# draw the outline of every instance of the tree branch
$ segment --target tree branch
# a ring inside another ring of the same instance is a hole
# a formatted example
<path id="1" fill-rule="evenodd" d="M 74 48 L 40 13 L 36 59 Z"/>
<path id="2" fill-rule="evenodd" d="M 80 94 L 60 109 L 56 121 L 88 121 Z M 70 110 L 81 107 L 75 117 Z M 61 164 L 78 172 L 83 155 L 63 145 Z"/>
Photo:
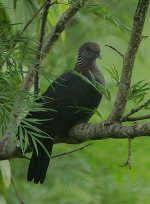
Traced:
<path id="1" fill-rule="evenodd" d="M 78 151 L 80 151 L 86 148 L 87 147 L 91 146 L 93 143 L 90 143 L 85 145 L 70 151 L 66 152 L 51 156 L 51 159 L 57 158 L 62 156 L 66 156 L 66 155 L 74 153 Z M 30 160 L 30 158 L 24 155 L 20 155 L 22 156 L 19 156 L 19 158 L 23 158 L 29 160 Z"/>
<path id="2" fill-rule="evenodd" d="M 36 11 L 32 17 L 26 24 L 20 32 L 19 35 L 22 35 L 33 21 L 44 7 L 45 6 L 45 2 L 43 5 L 42 3 L 42 6 Z"/>
<path id="3" fill-rule="evenodd" d="M 130 118 L 128 117 L 130 116 L 144 108 L 149 106 L 150 104 L 150 99 L 148 99 L 148 100 L 138 107 L 137 107 L 133 109 L 123 117 L 122 121 L 126 121 L 128 119 L 126 118 Z"/>
<path id="4" fill-rule="evenodd" d="M 146 119 L 150 119 L 150 114 L 148 114 L 146 115 L 134 117 L 128 117 L 122 120 L 123 122 L 128 121 L 137 121 Z"/>
<path id="5" fill-rule="evenodd" d="M 107 125 L 107 123 L 103 122 L 99 124 L 81 124 L 74 127 L 70 130 L 67 138 L 63 137 L 64 138 L 60 137 L 56 138 L 55 141 L 57 143 L 59 142 L 72 143 L 74 144 L 79 143 L 90 140 L 99 140 L 111 138 L 121 139 L 124 138 L 132 138 L 143 136 L 150 136 L 150 123 L 138 124 L 134 124 L 127 126 L 125 126 L 118 124 Z"/>
<path id="6" fill-rule="evenodd" d="M 62 153 L 55 155 L 51 156 L 52 160 L 54 158 L 62 157 L 60 156 L 65 156 L 69 154 L 76 153 L 74 152 L 80 151 L 86 148 L 87 147 L 91 146 L 93 143 L 88 143 L 90 144 L 87 144 L 83 146 L 76 149 L 72 150 L 68 152 Z"/>
<path id="7" fill-rule="evenodd" d="M 43 43 L 45 32 L 47 19 L 48 11 L 51 5 L 51 1 L 50 0 L 46 0 L 43 13 L 42 16 L 41 28 L 40 33 L 39 42 L 38 49 L 36 54 L 36 58 L 35 58 L 38 62 L 39 63 L 35 64 L 34 69 L 36 70 L 34 78 L 34 93 L 37 94 L 39 93 L 39 88 L 40 90 L 39 83 L 39 70 L 41 59 L 42 53 L 42 49 Z"/>
<path id="8" fill-rule="evenodd" d="M 119 166 L 119 167 L 123 167 L 128 166 L 130 170 L 131 168 L 131 154 L 132 156 L 131 151 L 131 138 L 128 138 L 128 155 L 127 160 L 124 164 L 120 165 Z"/>
<path id="9" fill-rule="evenodd" d="M 130 138 L 132 139 L 136 137 L 145 136 L 150 136 L 150 123 L 140 124 L 134 124 L 127 126 L 123 126 L 119 124 L 114 124 L 108 125 L 107 126 L 105 122 L 103 122 L 99 124 L 81 124 L 77 125 L 70 130 L 69 132 L 64 135 L 59 135 L 54 139 L 55 143 L 55 144 L 60 143 L 75 144 L 79 144 L 86 141 L 93 140 L 99 140 L 111 138 L 120 139 L 126 138 Z M 7 138 L 7 141 L 2 141 L 0 144 L 0 160 L 10 159 L 12 158 L 19 157 L 22 155 L 21 148 L 17 147 L 16 143 L 12 146 L 8 146 L 10 138 Z"/>
<path id="10" fill-rule="evenodd" d="M 120 82 L 117 96 L 114 104 L 113 109 L 108 119 L 108 122 L 111 123 L 117 122 L 121 122 L 124 112 L 127 101 L 128 96 L 131 82 L 132 73 L 134 65 L 136 54 L 142 38 L 142 32 L 149 3 L 149 0 L 139 0 L 136 11 L 134 16 L 134 20 L 132 30 L 130 39 L 129 43 L 128 48 L 124 57 L 123 65 L 122 70 Z"/>

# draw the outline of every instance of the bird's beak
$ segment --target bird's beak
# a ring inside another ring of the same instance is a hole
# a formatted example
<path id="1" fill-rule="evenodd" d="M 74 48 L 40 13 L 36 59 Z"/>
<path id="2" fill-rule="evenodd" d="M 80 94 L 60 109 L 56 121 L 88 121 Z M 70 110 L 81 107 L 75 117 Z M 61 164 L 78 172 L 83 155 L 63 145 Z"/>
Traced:
<path id="1" fill-rule="evenodd" d="M 102 57 L 100 53 L 97 53 L 96 56 L 98 58 L 101 60 L 102 60 Z"/>

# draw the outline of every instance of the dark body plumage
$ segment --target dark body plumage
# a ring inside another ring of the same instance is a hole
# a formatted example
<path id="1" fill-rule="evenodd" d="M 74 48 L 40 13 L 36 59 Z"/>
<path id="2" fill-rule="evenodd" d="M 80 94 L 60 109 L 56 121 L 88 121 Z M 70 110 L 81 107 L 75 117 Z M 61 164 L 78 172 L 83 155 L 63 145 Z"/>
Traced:
<path id="1" fill-rule="evenodd" d="M 93 109 L 97 108 L 101 100 L 102 96 L 95 88 L 85 81 L 80 77 L 69 71 L 62 75 L 52 83 L 43 95 L 50 98 L 50 100 L 46 99 L 45 107 L 56 111 L 38 112 L 31 113 L 26 117 L 31 117 L 39 119 L 52 119 L 47 121 L 44 121 L 37 127 L 51 136 L 50 137 L 54 138 L 53 140 L 49 139 L 41 139 L 41 141 L 51 156 L 51 154 L 53 145 L 55 141 L 55 135 L 65 133 L 73 126 L 80 123 L 88 121 L 91 117 L 92 113 L 82 111 L 78 111 L 72 106 L 80 106 L 88 108 Z M 79 52 L 80 60 L 78 60 L 74 70 L 80 73 L 85 76 L 91 81 L 90 71 L 94 74 L 96 81 L 104 85 L 104 80 L 103 76 L 96 66 L 96 59 L 100 53 L 99 46 L 95 43 L 86 43 L 81 46 Z M 43 183 L 45 178 L 50 159 L 43 148 L 38 144 L 38 157 L 34 149 L 29 166 L 27 179 L 30 181 L 33 179 L 35 183 Z M 85 59 L 89 52 L 94 52 L 94 55 L 90 58 Z M 83 53 L 85 49 L 88 53 Z M 44 98 L 40 100 L 45 100 Z"/>

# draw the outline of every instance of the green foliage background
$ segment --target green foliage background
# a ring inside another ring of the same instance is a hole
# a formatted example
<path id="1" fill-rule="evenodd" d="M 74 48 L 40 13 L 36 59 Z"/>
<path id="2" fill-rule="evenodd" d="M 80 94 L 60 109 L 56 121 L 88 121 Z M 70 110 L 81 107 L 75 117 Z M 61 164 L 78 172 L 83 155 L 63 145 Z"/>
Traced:
<path id="1" fill-rule="evenodd" d="M 93 145 L 83 150 L 67 156 L 52 159 L 48 172 L 46 182 L 42 185 L 37 185 L 26 182 L 26 174 L 28 165 L 28 161 L 24 159 L 14 159 L 10 161 L 12 172 L 12 177 L 18 191 L 25 203 L 30 204 L 51 204 L 49 203 L 58 204 L 122 204 L 148 204 L 150 200 L 149 196 L 150 192 L 150 138 L 142 137 L 133 140 L 132 145 L 132 168 L 130 171 L 127 167 L 121 168 L 118 166 L 126 160 L 127 154 L 127 140 L 116 140 L 112 139 L 100 141 L 94 141 Z M 78 49 L 81 44 L 87 41 L 97 41 L 101 46 L 103 60 L 96 62 L 106 78 L 106 85 L 112 96 L 111 103 L 104 98 L 98 109 L 104 120 L 107 117 L 111 110 L 116 95 L 117 89 L 109 74 L 105 68 L 109 68 L 114 65 L 120 74 L 121 70 L 122 60 L 119 55 L 104 45 L 107 44 L 112 45 L 123 53 L 126 51 L 130 35 L 129 29 L 132 25 L 132 21 L 137 2 L 136 0 L 126 1 L 106 0 L 108 1 L 88 1 L 92 4 L 99 4 L 99 6 L 86 7 L 80 11 L 67 28 L 42 64 L 41 73 L 41 93 L 46 89 L 51 81 L 65 71 L 73 68 L 76 61 Z M 1 12 L 5 11 L 5 19 L 11 24 L 15 23 L 11 32 L 14 33 L 22 28 L 41 4 L 44 1 L 40 0 L 35 1 L 29 0 L 16 1 L 10 0 L 4 1 L 0 0 L 0 21 L 4 20 Z M 150 64 L 150 40 L 147 38 L 142 41 L 136 60 L 133 76 L 133 80 L 132 85 L 141 80 L 145 80 L 145 82 L 149 82 L 150 72 L 149 68 Z M 14 204 L 19 203 L 12 184 L 8 187 L 4 187 L 1 177 L 0 184 L 1 190 L 0 203 Z M 63 5 L 55 5 L 50 10 L 46 36 L 61 14 L 68 7 Z M 36 41 L 38 38 L 37 34 L 39 31 L 39 23 L 41 18 L 40 13 L 37 18 L 23 35 L 32 37 Z M 62 153 L 79 147 L 82 145 L 74 145 L 60 144 L 54 146 L 53 154 Z M 150 16 L 149 11 L 145 25 L 143 35 L 150 35 L 150 29 L 149 24 Z M 126 112 L 137 105 L 131 100 L 127 104 Z M 95 114 L 89 122 L 98 122 L 102 120 L 97 116 Z M 30 47 L 25 51 L 28 56 L 28 50 Z M 148 113 L 149 109 L 142 112 Z M 12 82 L 16 82 L 16 77 Z M 17 84 L 21 82 L 18 79 Z M 2 196 L 6 201 L 2 200 Z"/>

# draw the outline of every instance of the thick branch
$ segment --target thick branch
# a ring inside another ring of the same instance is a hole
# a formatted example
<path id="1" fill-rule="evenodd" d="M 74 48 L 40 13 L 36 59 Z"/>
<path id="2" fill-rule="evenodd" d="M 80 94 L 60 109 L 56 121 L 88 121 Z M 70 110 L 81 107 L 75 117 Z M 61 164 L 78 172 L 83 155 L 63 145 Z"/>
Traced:
<path id="1" fill-rule="evenodd" d="M 59 143 L 78 144 L 86 141 L 93 140 L 99 140 L 111 138 L 121 139 L 126 138 L 133 138 L 143 136 L 150 136 L 150 123 L 142 124 L 135 124 L 127 126 L 123 126 L 118 124 L 107 125 L 103 122 L 99 124 L 81 124 L 74 127 L 69 131 L 68 136 L 67 134 L 63 135 L 60 135 L 55 138 L 55 143 Z M 22 154 L 21 150 L 15 143 L 14 146 L 7 146 L 10 142 L 11 138 L 7 138 L 7 140 L 0 143 L 0 160 L 9 159 L 17 157 L 20 157 Z"/>
<path id="2" fill-rule="evenodd" d="M 127 101 L 129 91 L 131 82 L 132 73 L 134 65 L 136 54 L 140 43 L 142 38 L 142 32 L 147 11 L 149 3 L 149 0 L 139 0 L 136 11 L 134 16 L 134 20 L 132 30 L 130 39 L 129 43 L 128 48 L 124 57 L 124 59 L 119 87 L 118 93 L 116 98 L 112 112 L 109 117 L 108 120 L 109 123 L 117 122 L 121 122 L 124 112 Z"/>
<path id="3" fill-rule="evenodd" d="M 105 121 L 103 124 L 103 122 L 99 124 L 81 124 L 76 126 L 71 129 L 68 135 L 69 136 L 65 138 L 63 137 L 57 137 L 55 140 L 56 143 L 64 142 L 67 143 L 72 143 L 74 144 L 79 143 L 90 140 L 98 140 L 112 138 L 120 139 L 125 138 L 133 138 L 141 136 L 150 136 L 150 123 L 140 124 L 135 124 L 127 126 L 123 126 L 119 124 L 105 125 Z"/>

